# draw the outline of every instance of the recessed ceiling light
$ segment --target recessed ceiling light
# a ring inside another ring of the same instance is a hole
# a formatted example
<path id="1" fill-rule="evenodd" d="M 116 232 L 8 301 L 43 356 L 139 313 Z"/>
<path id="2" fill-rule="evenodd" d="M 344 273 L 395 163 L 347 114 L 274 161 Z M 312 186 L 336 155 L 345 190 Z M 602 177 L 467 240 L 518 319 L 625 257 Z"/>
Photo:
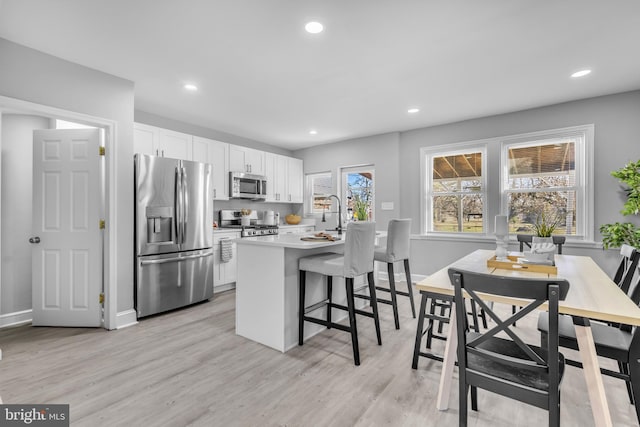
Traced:
<path id="1" fill-rule="evenodd" d="M 199 89 L 193 84 L 184 84 L 184 89 L 190 91 L 196 91 Z"/>
<path id="2" fill-rule="evenodd" d="M 314 135 L 318 134 L 317 133 L 317 131 L 315 130 L 311 130 L 310 129 L 309 134 Z"/>
<path id="3" fill-rule="evenodd" d="M 407 113 L 414 114 L 420 111 L 418 108 L 411 108 L 406 111 L 409 112 Z"/>
<path id="4" fill-rule="evenodd" d="M 576 72 L 571 75 L 572 78 L 576 78 L 585 76 L 591 73 L 591 70 L 589 69 L 585 69 Z"/>
<path id="5" fill-rule="evenodd" d="M 305 30 L 310 33 L 315 34 L 319 33 L 323 31 L 323 26 L 320 22 L 308 22 L 305 26 Z"/>

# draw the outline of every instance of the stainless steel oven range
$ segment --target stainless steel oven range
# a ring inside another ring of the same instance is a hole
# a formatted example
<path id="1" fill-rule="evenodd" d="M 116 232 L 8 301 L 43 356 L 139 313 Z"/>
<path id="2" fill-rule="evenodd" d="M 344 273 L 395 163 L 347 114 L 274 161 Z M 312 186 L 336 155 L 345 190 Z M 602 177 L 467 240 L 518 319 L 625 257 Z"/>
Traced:
<path id="1" fill-rule="evenodd" d="M 251 210 L 251 214 L 247 215 L 249 218 L 248 225 L 242 225 L 242 210 L 220 210 L 219 215 L 219 224 L 220 228 L 233 229 L 241 229 L 241 237 L 252 237 L 268 235 L 276 235 L 280 232 L 277 224 L 268 224 L 264 222 L 271 222 L 266 219 L 269 211 L 261 211 Z"/>

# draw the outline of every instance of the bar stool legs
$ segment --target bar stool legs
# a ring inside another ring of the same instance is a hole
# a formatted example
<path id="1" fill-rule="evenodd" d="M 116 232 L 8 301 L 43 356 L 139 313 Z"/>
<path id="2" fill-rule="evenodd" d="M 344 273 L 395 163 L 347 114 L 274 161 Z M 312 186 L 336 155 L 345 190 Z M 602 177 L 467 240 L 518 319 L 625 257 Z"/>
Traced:
<path id="1" fill-rule="evenodd" d="M 353 284 L 353 278 L 345 278 L 347 301 L 349 319 L 350 325 L 350 329 L 355 365 L 360 365 L 359 346 L 358 344 L 357 329 L 355 311 L 355 306 Z"/>
<path id="2" fill-rule="evenodd" d="M 416 318 L 416 315 L 414 299 L 412 287 L 411 274 L 410 275 L 409 259 L 405 259 L 404 262 L 405 275 L 406 277 L 408 291 L 412 313 L 413 318 Z"/>
<path id="3" fill-rule="evenodd" d="M 360 358 L 356 318 L 356 314 L 362 315 L 373 318 L 375 326 L 378 345 L 382 345 L 381 338 L 381 333 L 375 286 L 374 276 L 373 272 L 367 273 L 368 286 L 370 293 L 369 299 L 372 310 L 372 313 L 355 308 L 354 278 L 345 277 L 345 284 L 347 307 L 334 303 L 332 299 L 332 276 L 326 276 L 327 295 L 326 299 L 308 307 L 305 307 L 306 290 L 306 271 L 300 269 L 299 276 L 299 345 L 303 345 L 304 341 L 304 322 L 307 321 L 325 326 L 329 329 L 334 328 L 342 330 L 350 333 L 352 341 L 354 360 L 355 365 L 360 365 Z M 339 324 L 332 322 L 331 312 L 333 308 L 348 311 L 349 326 Z M 327 306 L 327 310 L 326 319 L 320 319 L 308 316 L 306 314 L 323 306 Z"/>
<path id="4" fill-rule="evenodd" d="M 409 260 L 405 258 L 404 263 L 405 275 L 407 283 L 407 292 L 397 290 L 395 285 L 394 262 L 387 263 L 389 289 L 377 286 L 375 289 L 390 293 L 391 298 L 390 300 L 382 299 L 378 299 L 379 302 L 392 305 L 394 317 L 395 329 L 400 329 L 399 318 L 399 314 L 397 300 L 397 295 L 400 295 L 409 297 L 410 301 L 413 318 L 416 318 L 415 305 L 412 289 L 412 285 L 409 264 Z"/>

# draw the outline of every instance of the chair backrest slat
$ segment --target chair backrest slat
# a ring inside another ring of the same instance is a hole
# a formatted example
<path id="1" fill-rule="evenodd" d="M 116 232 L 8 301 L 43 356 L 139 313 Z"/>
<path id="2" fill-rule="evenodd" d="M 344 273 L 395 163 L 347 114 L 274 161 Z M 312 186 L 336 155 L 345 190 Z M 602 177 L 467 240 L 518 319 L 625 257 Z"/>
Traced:
<path id="1" fill-rule="evenodd" d="M 622 245 L 620 252 L 621 256 L 620 263 L 616 272 L 613 280 L 625 293 L 629 293 L 631 283 L 640 259 L 640 253 L 632 246 L 626 244 Z"/>
<path id="2" fill-rule="evenodd" d="M 519 244 L 519 251 L 522 252 L 524 251 L 524 245 L 531 249 L 532 241 L 534 236 L 527 234 L 517 234 L 516 237 Z M 557 254 L 562 254 L 562 247 L 566 240 L 566 236 L 559 236 L 553 235 L 552 238 L 553 244 L 555 244 L 557 249 Z"/>

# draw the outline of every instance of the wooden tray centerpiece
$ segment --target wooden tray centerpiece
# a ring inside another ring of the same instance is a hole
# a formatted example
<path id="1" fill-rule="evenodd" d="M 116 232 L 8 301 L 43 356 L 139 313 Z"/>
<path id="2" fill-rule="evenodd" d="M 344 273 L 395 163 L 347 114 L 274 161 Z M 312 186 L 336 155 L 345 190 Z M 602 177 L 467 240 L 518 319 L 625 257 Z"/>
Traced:
<path id="1" fill-rule="evenodd" d="M 505 261 L 498 261 L 495 255 L 487 260 L 487 266 L 499 269 L 527 271 L 544 273 L 553 274 L 557 274 L 557 267 L 554 265 L 543 264 L 527 263 L 517 263 L 519 257 L 509 255 Z"/>

